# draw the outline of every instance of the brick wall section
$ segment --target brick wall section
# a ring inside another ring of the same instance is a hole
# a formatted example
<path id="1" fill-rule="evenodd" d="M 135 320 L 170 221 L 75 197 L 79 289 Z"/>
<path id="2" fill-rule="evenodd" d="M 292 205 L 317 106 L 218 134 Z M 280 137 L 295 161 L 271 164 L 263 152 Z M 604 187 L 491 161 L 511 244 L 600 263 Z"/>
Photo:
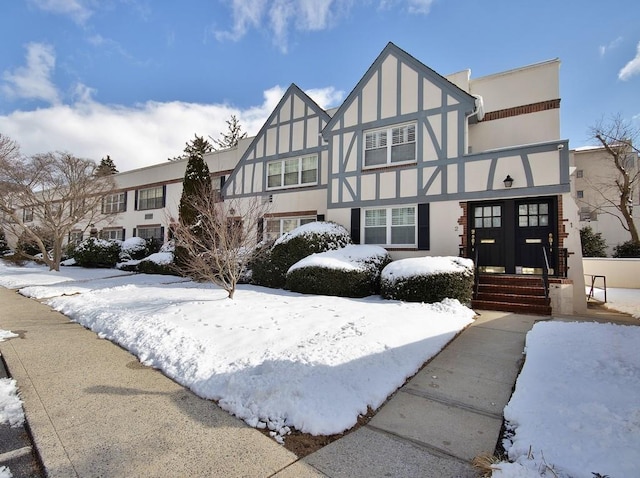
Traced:
<path id="1" fill-rule="evenodd" d="M 467 236 L 466 232 L 468 221 L 467 223 L 468 206 L 468 202 L 460 202 L 459 204 L 462 210 L 462 215 L 459 217 L 458 222 L 460 234 L 459 233 L 460 243 L 459 247 L 461 252 L 460 256 L 466 257 L 468 256 L 467 245 Z"/>
<path id="2" fill-rule="evenodd" d="M 556 109 L 560 107 L 560 99 L 555 99 L 519 106 L 485 113 L 485 115 L 482 121 L 483 122 L 526 114 L 544 111 L 552 109 Z"/>

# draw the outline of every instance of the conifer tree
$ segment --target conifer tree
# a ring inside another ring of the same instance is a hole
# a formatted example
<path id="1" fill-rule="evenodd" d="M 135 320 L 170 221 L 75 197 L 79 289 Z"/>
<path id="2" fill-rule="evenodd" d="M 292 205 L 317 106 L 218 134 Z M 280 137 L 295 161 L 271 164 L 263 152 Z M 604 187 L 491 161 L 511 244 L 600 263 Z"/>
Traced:
<path id="1" fill-rule="evenodd" d="M 96 169 L 96 176 L 103 176 L 115 174 L 119 172 L 116 167 L 112 159 L 107 155 L 106 157 L 101 159 L 100 163 Z"/>
<path id="2" fill-rule="evenodd" d="M 205 153 L 213 151 L 214 149 L 213 145 L 207 140 L 194 134 L 194 139 L 190 140 L 191 141 L 185 143 L 185 147 L 183 151 L 183 154 L 172 158 L 168 158 L 169 161 L 177 161 L 185 159 L 189 159 L 192 155 L 197 154 L 203 157 Z"/>
<path id="3" fill-rule="evenodd" d="M 189 159 L 187 163 L 183 184 L 183 189 L 179 207 L 179 219 L 182 224 L 189 225 L 196 225 L 198 213 L 191 205 L 195 202 L 190 198 L 197 194 L 212 194 L 212 186 L 209 169 L 203 158 L 203 150 L 193 148 L 189 154 Z"/>
<path id="4" fill-rule="evenodd" d="M 241 126 L 238 119 L 235 115 L 231 115 L 230 119 L 226 121 L 228 128 L 228 133 L 220 133 L 221 138 L 217 140 L 213 139 L 215 146 L 216 150 L 226 149 L 237 146 L 238 142 L 243 139 L 247 136 L 246 132 L 241 132 Z"/>

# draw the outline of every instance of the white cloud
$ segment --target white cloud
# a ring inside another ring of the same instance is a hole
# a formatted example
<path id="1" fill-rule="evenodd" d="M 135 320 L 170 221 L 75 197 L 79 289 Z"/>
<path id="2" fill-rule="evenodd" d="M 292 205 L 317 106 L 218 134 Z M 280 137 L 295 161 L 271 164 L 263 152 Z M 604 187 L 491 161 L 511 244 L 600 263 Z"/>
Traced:
<path id="1" fill-rule="evenodd" d="M 605 56 L 609 51 L 617 47 L 622 43 L 623 39 L 620 35 L 619 37 L 618 37 L 614 40 L 610 42 L 606 45 L 600 45 L 599 48 L 599 53 L 601 57 Z"/>
<path id="2" fill-rule="evenodd" d="M 631 60 L 619 71 L 618 76 L 619 80 L 625 81 L 629 79 L 633 76 L 640 74 L 640 41 L 637 46 L 636 56 Z"/>
<path id="3" fill-rule="evenodd" d="M 94 2 L 91 0 L 29 0 L 30 4 L 42 10 L 58 14 L 70 16 L 77 24 L 84 24 L 93 13 L 91 6 Z"/>
<path id="4" fill-rule="evenodd" d="M 2 90 L 9 96 L 17 98 L 36 99 L 42 100 L 54 104 L 59 102 L 59 94 L 57 89 L 52 82 L 50 77 L 55 66 L 55 51 L 53 46 L 41 43 L 29 43 L 27 47 L 26 66 L 17 67 L 12 71 L 6 69 L 2 76 L 3 83 Z"/>
<path id="5" fill-rule="evenodd" d="M 283 52 L 287 52 L 288 34 L 291 28 L 303 31 L 316 31 L 330 28 L 334 18 L 347 11 L 354 0 L 276 0 L 269 2 L 262 0 L 232 0 L 232 7 L 233 27 L 227 31 L 218 31 L 214 34 L 219 41 L 227 39 L 238 41 L 245 35 L 249 28 L 259 28 L 264 27 L 272 32 L 274 38 L 274 42 Z"/>
<path id="6" fill-rule="evenodd" d="M 181 102 L 148 102 L 131 107 L 100 104 L 92 99 L 93 89 L 79 83 L 75 90 L 77 101 L 71 105 L 57 105 L 32 111 L 17 111 L 0 117 L 0 131 L 19 143 L 24 154 L 32 154 L 50 151 L 68 151 L 78 156 L 98 160 L 108 154 L 113 158 L 119 170 L 124 171 L 163 162 L 181 153 L 185 142 L 195 134 L 219 138 L 221 132 L 226 132 L 226 122 L 232 114 L 238 116 L 243 130 L 251 136 L 257 133 L 280 100 L 285 91 L 282 87 L 276 86 L 265 91 L 262 104 L 244 109 L 240 109 L 228 104 L 201 104 Z M 310 90 L 306 92 L 322 107 L 332 106 L 343 100 L 344 94 L 332 87 Z"/>
<path id="7" fill-rule="evenodd" d="M 408 9 L 409 13 L 416 14 L 422 14 L 427 15 L 430 11 L 431 7 L 435 0 L 408 0 Z"/>

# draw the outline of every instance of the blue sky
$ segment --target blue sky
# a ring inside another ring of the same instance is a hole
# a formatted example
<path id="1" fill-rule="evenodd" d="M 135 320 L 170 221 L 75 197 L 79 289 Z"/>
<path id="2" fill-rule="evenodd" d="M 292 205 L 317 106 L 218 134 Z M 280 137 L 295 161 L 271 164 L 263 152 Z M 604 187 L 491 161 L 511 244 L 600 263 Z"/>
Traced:
<path id="1" fill-rule="evenodd" d="M 61 150 L 98 160 L 109 153 L 121 171 L 157 163 L 180 153 L 194 133 L 218 138 L 231 114 L 238 116 L 245 132 L 255 134 L 289 85 L 294 82 L 324 107 L 336 106 L 349 93 L 389 40 L 444 76 L 467 68 L 477 77 L 560 57 L 562 137 L 570 140 L 571 148 L 588 144 L 588 128 L 602 118 L 618 113 L 636 126 L 640 126 L 640 1 L 614 0 L 605 3 L 588 0 L 538 0 L 534 2 L 457 0 L 6 0 L 0 5 L 0 132 L 19 142 L 25 154 Z"/>

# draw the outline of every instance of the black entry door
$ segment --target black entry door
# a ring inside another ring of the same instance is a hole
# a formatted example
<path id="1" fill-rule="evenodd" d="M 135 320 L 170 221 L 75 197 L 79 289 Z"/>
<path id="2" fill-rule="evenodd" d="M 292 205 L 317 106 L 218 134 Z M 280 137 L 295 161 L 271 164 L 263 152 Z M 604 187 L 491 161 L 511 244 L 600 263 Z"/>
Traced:
<path id="1" fill-rule="evenodd" d="M 515 212 L 517 216 L 515 222 L 515 273 L 542 274 L 546 253 L 551 275 L 555 272 L 556 267 L 555 250 L 557 239 L 555 235 L 556 227 L 555 220 L 556 214 L 554 201 L 548 197 L 516 201 Z"/>
<path id="2" fill-rule="evenodd" d="M 474 259 L 477 251 L 478 262 L 477 266 L 481 272 L 492 273 L 505 273 L 507 248 L 509 249 L 505 243 L 505 209 L 503 201 L 490 203 L 474 204 L 471 207 L 472 211 L 471 222 L 472 220 L 470 242 Z"/>

